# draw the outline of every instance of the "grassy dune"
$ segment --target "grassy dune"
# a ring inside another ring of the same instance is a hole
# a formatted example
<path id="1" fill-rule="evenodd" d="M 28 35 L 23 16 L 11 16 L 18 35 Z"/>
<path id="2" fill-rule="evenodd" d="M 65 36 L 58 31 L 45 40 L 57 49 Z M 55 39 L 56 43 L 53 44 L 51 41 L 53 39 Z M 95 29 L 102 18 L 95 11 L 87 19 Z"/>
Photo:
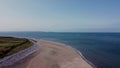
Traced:
<path id="1" fill-rule="evenodd" d="M 31 46 L 32 46 L 32 44 L 28 39 L 22 38 L 8 37 L 0 37 L 0 58 L 4 58 L 3 57 L 11 55 L 25 49 Z"/>

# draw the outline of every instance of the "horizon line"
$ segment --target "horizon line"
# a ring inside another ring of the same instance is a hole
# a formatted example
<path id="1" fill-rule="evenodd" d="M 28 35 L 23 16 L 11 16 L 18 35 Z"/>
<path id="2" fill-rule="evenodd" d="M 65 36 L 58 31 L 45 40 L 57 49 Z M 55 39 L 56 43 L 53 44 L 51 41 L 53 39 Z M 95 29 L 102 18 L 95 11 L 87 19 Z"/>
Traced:
<path id="1" fill-rule="evenodd" d="M 96 31 L 98 32 L 94 31 L 84 31 L 86 32 L 78 31 L 80 32 L 75 31 L 77 32 L 71 31 L 72 32 L 68 31 L 70 32 L 64 31 L 0 31 L 1 32 L 45 32 L 58 33 L 120 33 L 120 32 L 113 32 L 115 31 L 111 32 L 113 31 L 109 32 L 111 31 L 105 31 L 107 32 L 103 31 L 104 32 L 100 31 Z"/>

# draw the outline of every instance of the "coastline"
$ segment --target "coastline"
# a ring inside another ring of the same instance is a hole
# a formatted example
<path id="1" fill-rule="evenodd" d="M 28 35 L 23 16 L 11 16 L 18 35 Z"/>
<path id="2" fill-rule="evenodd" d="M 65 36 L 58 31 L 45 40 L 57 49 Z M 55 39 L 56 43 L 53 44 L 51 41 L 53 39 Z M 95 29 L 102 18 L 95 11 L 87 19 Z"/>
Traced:
<path id="1" fill-rule="evenodd" d="M 76 53 L 77 51 L 78 53 L 84 61 L 85 61 L 89 64 L 94 68 L 97 68 L 94 64 L 85 58 L 81 52 L 74 48 L 72 49 L 75 49 Z"/>
<path id="2" fill-rule="evenodd" d="M 8 67 L 5 68 L 96 68 L 93 64 L 86 59 L 85 58 L 80 51 L 79 51 L 74 48 L 70 47 L 70 46 L 63 43 L 53 41 L 37 39 L 28 39 L 32 42 L 33 41 L 35 45 L 38 45 L 38 48 L 39 50 L 33 54 L 26 57 L 26 59 L 23 59 L 16 63 Z M 24 63 L 21 62 L 25 61 L 24 62 Z"/>
<path id="3" fill-rule="evenodd" d="M 49 41 L 49 40 L 41 40 L 41 39 L 39 40 L 38 39 L 33 39 L 34 40 L 37 41 L 37 45 L 40 45 L 40 47 L 42 51 L 42 48 L 41 47 L 43 47 L 43 49 L 46 49 L 48 47 L 48 50 L 50 49 L 52 51 L 51 49 L 52 49 L 53 46 L 53 52 L 55 50 L 57 52 L 58 51 L 58 54 L 57 55 L 59 55 L 59 54 L 63 56 L 60 57 L 58 56 L 56 57 L 56 56 L 51 56 L 54 57 L 54 58 L 50 58 L 51 55 L 47 55 L 47 56 L 50 56 L 46 58 L 49 58 L 50 61 L 51 59 L 55 61 L 57 61 L 58 64 L 56 64 L 57 65 L 55 68 L 97 68 L 91 62 L 86 59 L 85 58 L 82 54 L 82 53 L 77 50 L 69 46 L 70 46 L 63 43 L 55 42 L 54 41 Z M 65 51 L 67 50 L 68 52 L 65 53 L 68 54 L 69 56 L 66 55 L 64 54 L 64 55 L 60 54 L 63 53 L 63 52 L 58 51 L 59 49 L 62 49 L 64 51 L 65 50 Z M 36 61 L 33 59 L 33 61 L 31 61 L 30 66 L 28 65 L 28 67 L 32 67 L 32 65 L 31 64 L 33 64 L 34 61 Z M 61 62 L 63 63 L 63 62 L 67 62 L 63 64 L 63 67 L 62 65 Z M 61 59 L 61 60 L 58 61 L 58 59 Z M 47 68 L 51 68 L 51 67 L 47 67 Z M 55 50 L 55 49 L 58 49 L 58 50 Z M 35 59 L 38 59 L 38 58 L 35 58 Z M 57 59 L 54 59 L 54 58 L 57 58 Z M 64 60 L 62 61 L 62 59 L 64 59 Z M 68 60 L 65 60 L 65 59 L 68 59 Z M 44 51 L 43 53 L 45 53 Z M 46 57 L 46 54 L 45 57 Z M 63 57 L 63 58 L 60 58 Z M 65 50 L 65 49 L 67 49 Z M 73 59 L 71 60 L 71 59 Z M 45 65 L 43 64 L 43 65 Z M 34 65 L 33 66 L 34 67 Z M 43 67 L 44 68 L 44 66 Z M 45 47 L 44 47 L 45 46 Z M 49 53 L 48 53 L 49 54 Z M 42 55 L 43 55 L 43 54 Z M 39 56 L 40 57 L 40 56 Z M 69 58 L 69 59 L 68 58 Z M 55 65 L 54 65 L 55 66 Z M 71 66 L 71 67 L 70 67 Z M 42 68 L 42 67 L 41 67 Z"/>
<path id="4" fill-rule="evenodd" d="M 80 51 L 74 48 L 69 45 L 65 44 L 62 42 L 57 41 L 45 40 L 41 39 L 39 40 L 46 41 L 54 43 L 60 44 L 73 50 L 80 55 L 81 58 L 94 68 L 97 68 L 93 63 L 86 59 Z M 34 40 L 36 40 L 35 38 Z"/>

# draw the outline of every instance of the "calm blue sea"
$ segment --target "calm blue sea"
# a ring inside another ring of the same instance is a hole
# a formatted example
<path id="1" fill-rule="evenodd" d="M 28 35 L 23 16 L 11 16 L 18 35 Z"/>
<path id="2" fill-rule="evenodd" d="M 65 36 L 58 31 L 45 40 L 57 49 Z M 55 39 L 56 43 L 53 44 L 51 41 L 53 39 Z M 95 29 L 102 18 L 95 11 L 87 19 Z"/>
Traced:
<path id="1" fill-rule="evenodd" d="M 87 59 L 93 63 L 93 64 L 99 68 L 120 68 L 120 33 L 63 33 L 47 32 L 0 32 L 0 36 L 9 36 L 24 37 L 35 38 L 40 39 L 44 39 L 56 41 L 63 42 L 63 43 L 68 44 L 73 47 L 77 49 L 82 52 L 82 53 L 85 57 Z"/>

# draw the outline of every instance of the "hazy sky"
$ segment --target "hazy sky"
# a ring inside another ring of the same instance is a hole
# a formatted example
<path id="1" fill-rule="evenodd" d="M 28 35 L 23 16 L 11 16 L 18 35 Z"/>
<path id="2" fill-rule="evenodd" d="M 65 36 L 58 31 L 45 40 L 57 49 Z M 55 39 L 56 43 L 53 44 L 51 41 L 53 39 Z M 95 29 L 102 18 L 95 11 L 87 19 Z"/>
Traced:
<path id="1" fill-rule="evenodd" d="M 61 31 L 68 32 L 120 32 L 120 0 L 0 0 L 0 31 L 53 31 L 57 32 Z"/>

